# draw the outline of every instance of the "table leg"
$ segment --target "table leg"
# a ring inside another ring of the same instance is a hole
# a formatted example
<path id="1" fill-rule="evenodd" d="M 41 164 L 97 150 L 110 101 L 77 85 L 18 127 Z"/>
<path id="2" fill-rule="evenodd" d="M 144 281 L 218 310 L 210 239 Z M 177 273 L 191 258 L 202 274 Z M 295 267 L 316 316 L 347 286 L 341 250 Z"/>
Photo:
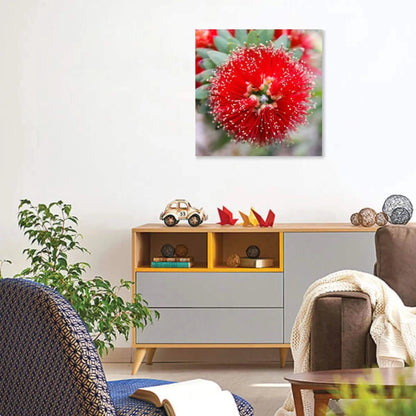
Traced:
<path id="1" fill-rule="evenodd" d="M 327 411 L 329 399 L 331 398 L 331 395 L 327 393 L 322 393 L 314 392 L 314 416 L 325 416 Z"/>
<path id="2" fill-rule="evenodd" d="M 296 416 L 304 416 L 304 410 L 302 397 L 301 392 L 301 390 L 299 386 L 292 384 L 292 391 L 295 407 L 296 412 Z"/>

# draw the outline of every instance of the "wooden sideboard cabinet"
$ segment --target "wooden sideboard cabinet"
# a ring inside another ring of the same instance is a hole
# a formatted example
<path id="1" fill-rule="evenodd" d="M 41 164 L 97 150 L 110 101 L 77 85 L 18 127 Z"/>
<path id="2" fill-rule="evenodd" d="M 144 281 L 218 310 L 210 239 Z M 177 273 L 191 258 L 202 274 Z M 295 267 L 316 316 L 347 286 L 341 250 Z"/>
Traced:
<path id="1" fill-rule="evenodd" d="M 143 330 L 133 328 L 133 347 L 136 351 L 132 374 L 136 373 L 147 352 L 147 363 L 151 364 L 156 348 L 275 348 L 280 350 L 280 365 L 284 366 L 290 346 L 290 335 L 293 323 L 305 292 L 312 282 L 332 272 L 344 269 L 351 269 L 372 272 L 375 260 L 374 235 L 376 228 L 355 227 L 349 224 L 277 224 L 268 228 L 203 224 L 194 228 L 187 225 L 168 227 L 162 224 L 148 224 L 132 229 L 132 251 L 133 295 L 140 292 L 149 303 L 149 307 L 160 312 L 160 319 Z M 188 256 L 194 257 L 194 265 L 190 268 L 151 268 L 152 258 L 161 256 L 161 247 L 168 243 L 172 245 L 185 244 L 188 249 Z M 260 247 L 261 257 L 273 258 L 273 266 L 265 268 L 226 267 L 227 257 L 235 253 L 243 257 L 249 245 Z"/>

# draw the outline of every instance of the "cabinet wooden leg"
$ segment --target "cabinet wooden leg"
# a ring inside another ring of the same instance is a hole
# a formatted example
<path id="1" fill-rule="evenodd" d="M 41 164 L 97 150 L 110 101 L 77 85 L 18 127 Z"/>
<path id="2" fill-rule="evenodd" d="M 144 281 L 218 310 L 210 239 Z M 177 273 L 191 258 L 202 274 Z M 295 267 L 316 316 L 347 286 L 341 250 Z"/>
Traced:
<path id="1" fill-rule="evenodd" d="M 314 402 L 315 400 L 314 407 L 314 416 L 325 416 L 327 411 L 329 399 L 330 399 L 330 395 L 326 394 L 314 394 Z"/>
<path id="2" fill-rule="evenodd" d="M 146 353 L 146 349 L 144 348 L 137 348 L 136 351 L 133 365 L 132 374 L 133 375 L 135 375 L 137 372 L 143 360 Z"/>
<path id="3" fill-rule="evenodd" d="M 148 365 L 152 365 L 153 363 L 153 359 L 156 349 L 157 348 L 149 348 L 148 350 L 147 348 L 146 364 Z"/>
<path id="4" fill-rule="evenodd" d="M 281 348 L 279 349 L 280 357 L 280 368 L 284 368 L 286 364 L 286 361 L 289 350 L 289 348 Z"/>

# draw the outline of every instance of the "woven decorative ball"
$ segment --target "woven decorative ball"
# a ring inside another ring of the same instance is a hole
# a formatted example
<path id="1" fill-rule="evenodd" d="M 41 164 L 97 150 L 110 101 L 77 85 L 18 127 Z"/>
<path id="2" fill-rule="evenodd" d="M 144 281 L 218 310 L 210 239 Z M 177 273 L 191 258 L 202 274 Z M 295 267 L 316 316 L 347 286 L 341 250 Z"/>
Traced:
<path id="1" fill-rule="evenodd" d="M 388 219 L 387 215 L 383 212 L 378 212 L 376 216 L 376 224 L 380 226 L 383 226 L 387 224 L 388 223 Z"/>
<path id="2" fill-rule="evenodd" d="M 254 245 L 250 245 L 246 250 L 246 253 L 247 257 L 252 258 L 254 259 L 259 257 L 260 255 L 260 250 L 258 246 Z"/>
<path id="3" fill-rule="evenodd" d="M 226 265 L 229 267 L 238 267 L 240 264 L 240 256 L 237 254 L 233 254 L 229 256 L 226 261 Z"/>
<path id="4" fill-rule="evenodd" d="M 350 222 L 355 226 L 359 226 L 360 224 L 359 214 L 357 213 L 353 213 L 350 218 Z"/>
<path id="5" fill-rule="evenodd" d="M 389 221 L 393 224 L 405 224 L 409 221 L 412 216 L 413 212 L 413 207 L 411 201 L 406 197 L 402 195 L 395 195 L 388 196 L 383 205 L 382 211 L 388 216 Z M 393 212 L 400 207 L 401 209 L 397 211 L 393 217 Z M 407 212 L 403 211 L 404 208 Z"/>
<path id="6" fill-rule="evenodd" d="M 390 222 L 393 224 L 406 224 L 410 221 L 411 215 L 407 209 L 403 207 L 396 207 L 392 212 L 390 216 Z"/>
<path id="7" fill-rule="evenodd" d="M 376 222 L 376 213 L 374 209 L 370 208 L 364 208 L 359 211 L 358 215 L 359 217 L 359 221 L 362 226 L 367 227 L 373 226 Z"/>
<path id="8" fill-rule="evenodd" d="M 175 247 L 170 244 L 164 244 L 161 248 L 161 253 L 163 257 L 174 257 L 175 253 Z"/>
<path id="9" fill-rule="evenodd" d="M 181 257 L 185 257 L 188 253 L 188 247 L 183 244 L 178 244 L 177 246 L 176 244 L 175 250 L 176 256 Z"/>

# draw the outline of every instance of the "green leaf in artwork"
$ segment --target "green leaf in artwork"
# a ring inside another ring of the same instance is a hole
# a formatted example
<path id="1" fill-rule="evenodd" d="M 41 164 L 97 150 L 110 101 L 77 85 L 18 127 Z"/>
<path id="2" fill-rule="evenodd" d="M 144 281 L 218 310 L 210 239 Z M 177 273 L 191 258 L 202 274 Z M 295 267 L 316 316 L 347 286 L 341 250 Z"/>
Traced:
<path id="1" fill-rule="evenodd" d="M 232 42 L 228 42 L 228 47 L 227 45 L 228 51 L 227 49 L 228 53 L 229 53 L 233 51 L 235 49 L 241 46 L 243 46 L 239 44 L 234 41 Z"/>
<path id="2" fill-rule="evenodd" d="M 196 88 L 195 93 L 195 98 L 199 100 L 203 100 L 209 97 L 209 90 L 207 85 L 206 84 Z"/>
<path id="3" fill-rule="evenodd" d="M 245 29 L 236 29 L 235 32 L 235 38 L 238 39 L 243 45 L 246 42 L 247 38 L 247 30 Z"/>
<path id="4" fill-rule="evenodd" d="M 293 57 L 297 60 L 299 60 L 302 56 L 304 52 L 304 49 L 300 47 L 299 48 L 295 48 L 291 50 L 291 53 Z"/>
<path id="5" fill-rule="evenodd" d="M 207 58 L 206 58 L 201 61 L 202 62 L 200 66 L 205 69 L 215 69 L 216 65 L 211 59 Z"/>
<path id="6" fill-rule="evenodd" d="M 223 64 L 228 58 L 228 56 L 226 53 L 215 51 L 209 51 L 208 54 L 209 58 L 213 61 L 216 66 Z"/>
<path id="7" fill-rule="evenodd" d="M 225 29 L 218 29 L 217 31 L 217 35 L 227 39 L 232 39 L 233 37 L 229 31 Z"/>
<path id="8" fill-rule="evenodd" d="M 258 31 L 258 35 L 261 43 L 265 45 L 268 42 L 272 41 L 274 34 L 274 29 L 263 29 Z"/>
<path id="9" fill-rule="evenodd" d="M 209 69 L 207 70 L 206 70 L 197 74 L 196 77 L 196 81 L 202 83 L 206 82 L 209 78 L 213 75 L 214 71 L 213 69 Z"/>
<path id="10" fill-rule="evenodd" d="M 198 55 L 203 58 L 208 58 L 208 51 L 211 51 L 211 49 L 207 48 L 197 48 L 196 51 L 197 55 Z"/>
<path id="11" fill-rule="evenodd" d="M 228 46 L 229 40 L 220 36 L 215 36 L 214 39 L 214 43 L 217 48 L 217 50 L 224 53 L 228 53 Z"/>
<path id="12" fill-rule="evenodd" d="M 286 50 L 289 50 L 291 43 L 291 42 L 287 35 L 283 34 L 274 42 L 274 50 L 282 48 Z"/>
<path id="13" fill-rule="evenodd" d="M 208 114 L 210 110 L 210 108 L 206 100 L 204 101 L 202 101 L 202 103 L 198 108 L 198 112 L 201 114 Z"/>
<path id="14" fill-rule="evenodd" d="M 255 30 L 251 30 L 248 35 L 247 38 L 246 42 L 249 47 L 249 45 L 253 45 L 257 46 L 260 42 L 260 39 L 258 34 Z"/>

